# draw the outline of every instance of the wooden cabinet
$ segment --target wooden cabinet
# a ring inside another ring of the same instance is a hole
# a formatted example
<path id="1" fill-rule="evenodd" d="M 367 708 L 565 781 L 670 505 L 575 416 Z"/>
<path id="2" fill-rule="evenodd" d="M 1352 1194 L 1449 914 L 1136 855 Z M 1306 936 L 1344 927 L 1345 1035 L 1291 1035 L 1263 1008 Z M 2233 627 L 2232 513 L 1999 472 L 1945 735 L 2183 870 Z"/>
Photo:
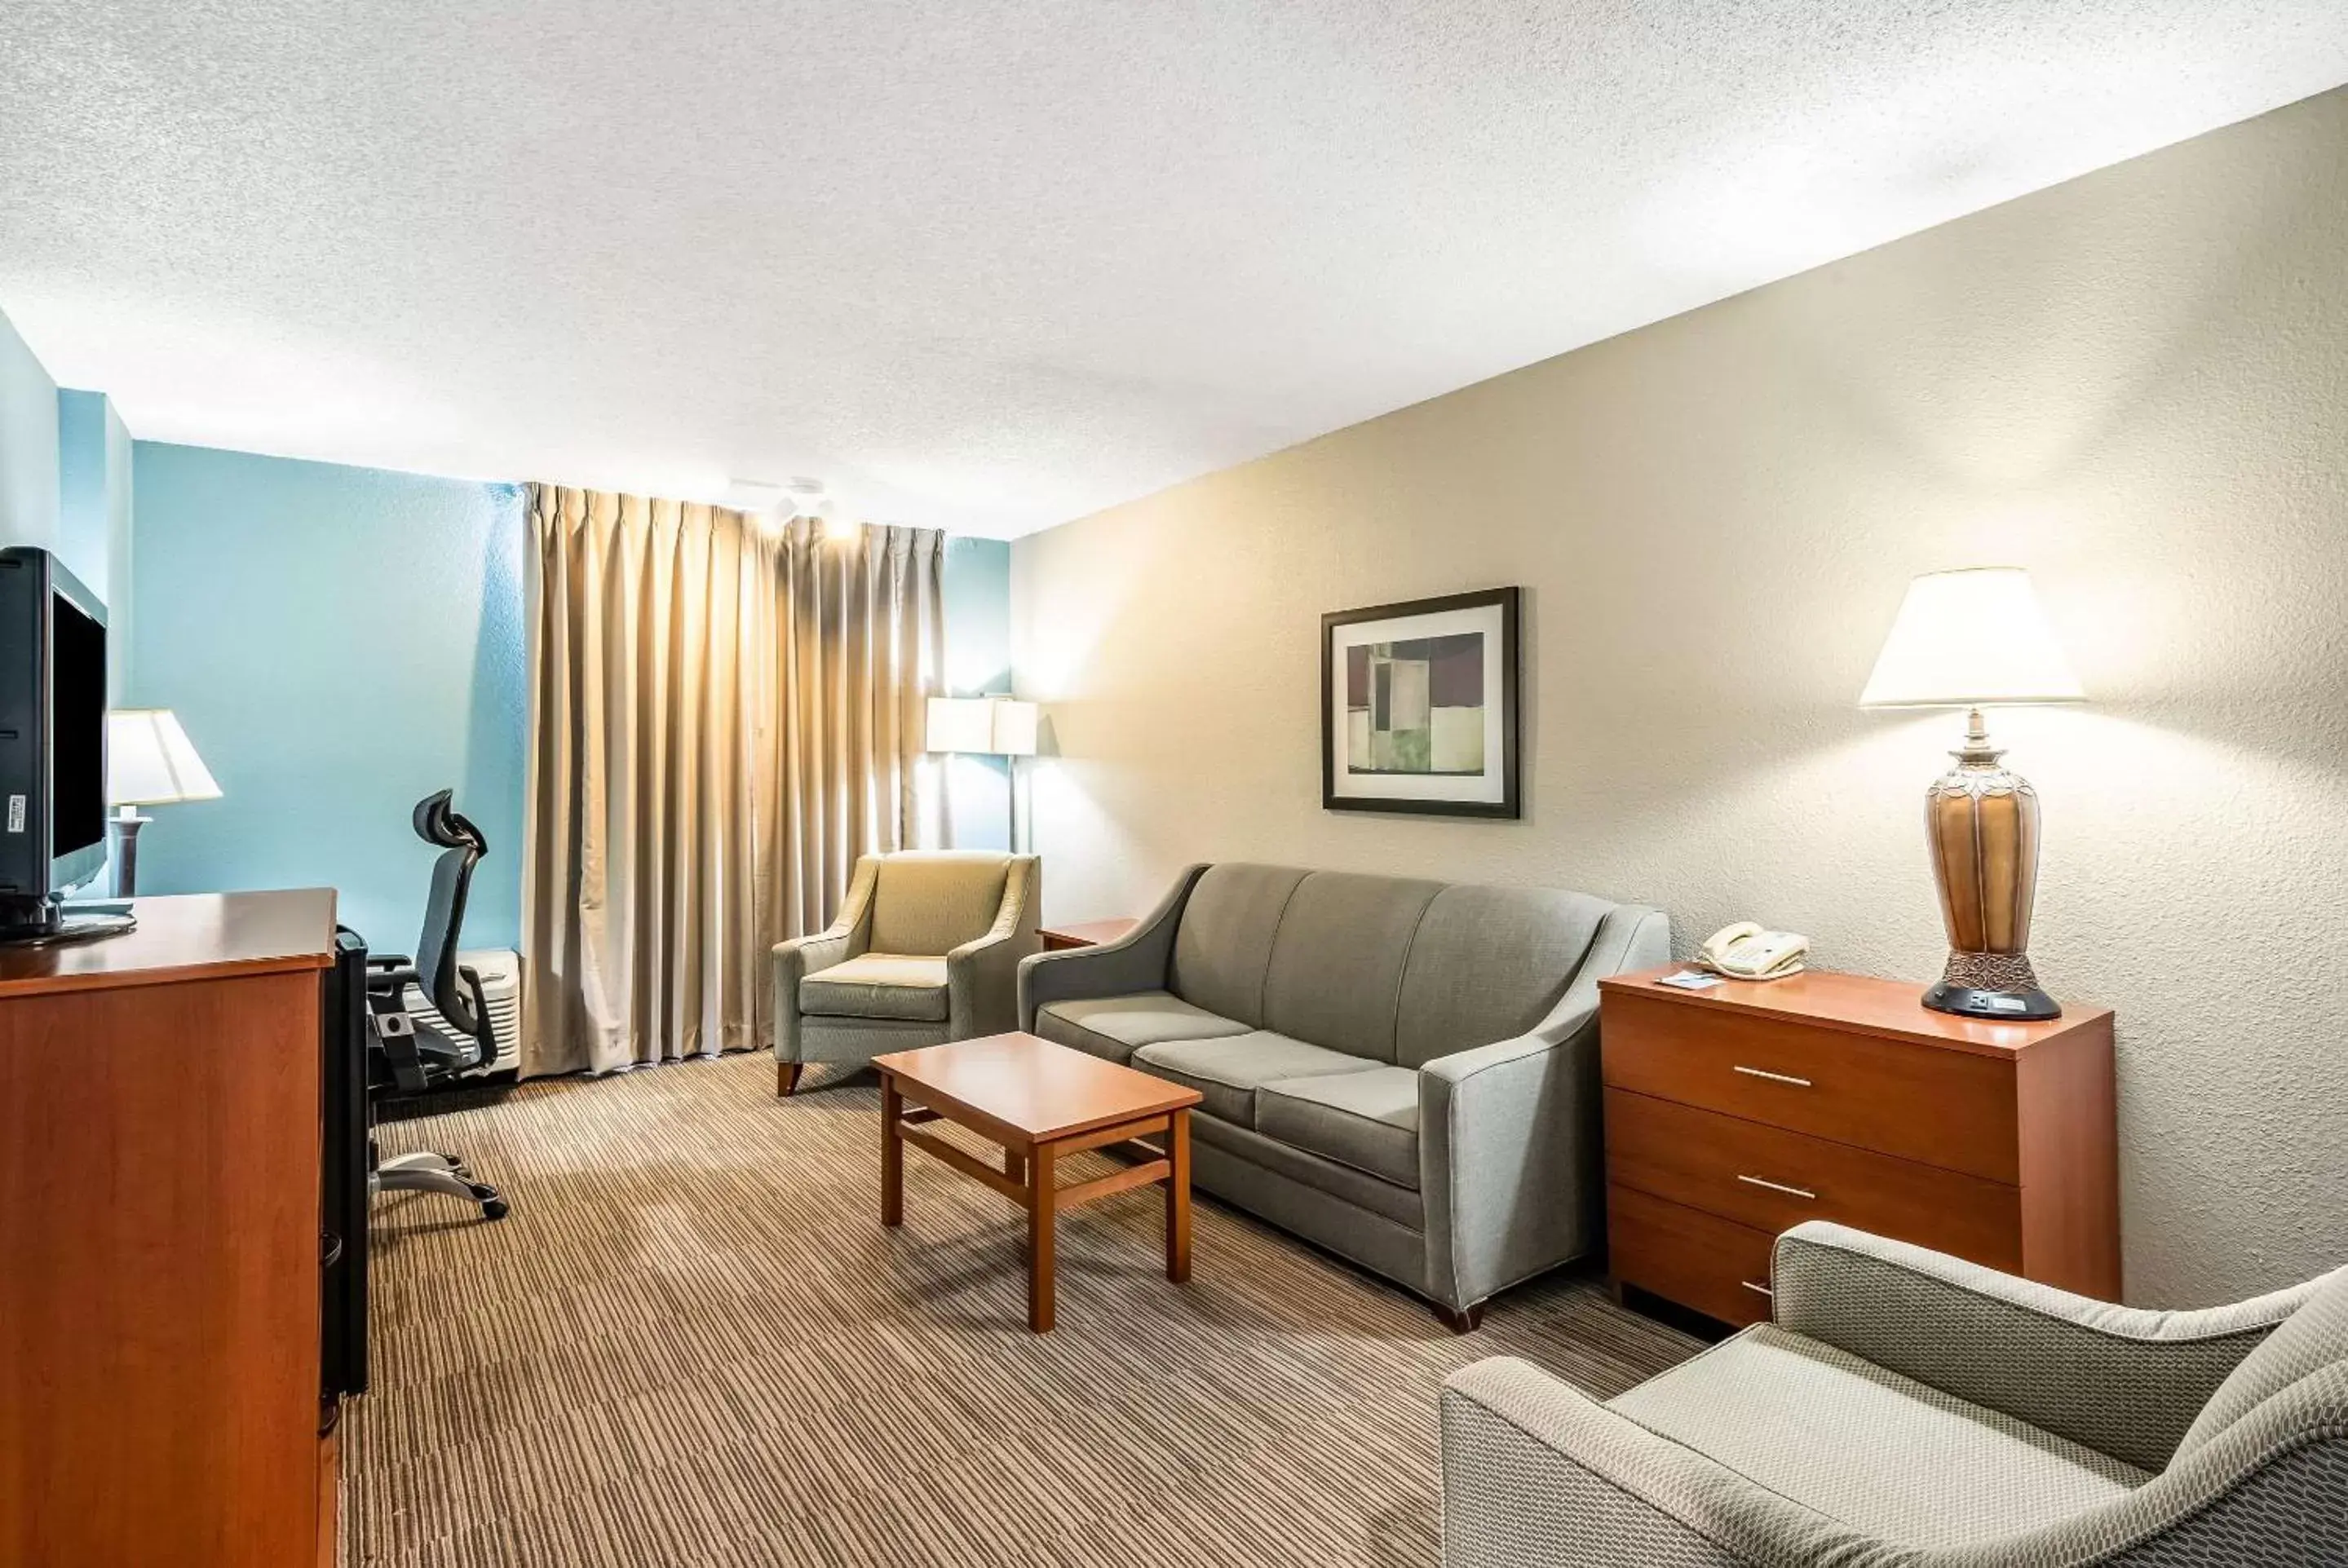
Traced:
<path id="1" fill-rule="evenodd" d="M 1654 984 L 1663 969 L 1601 981 L 1601 1029 L 1611 1268 L 1616 1280 L 1736 1325 L 1767 1318 L 1769 1248 L 1776 1233 L 1808 1219 L 1826 1219 L 1922 1245 L 2100 1298 L 2116 1299 L 2120 1287 L 2112 1013 L 2085 1008 L 2044 1023 L 1994 1023 L 1959 1019 L 1923 1009 L 1915 985 L 1821 971 L 1689 993 Z"/>
<path id="2" fill-rule="evenodd" d="M 321 1417 L 321 1007 L 334 939 L 334 895 L 321 891 L 139 899 L 137 932 L 67 947 L 0 949 L 0 1563 L 14 1568 L 309 1568 L 332 1557 L 321 1501 L 332 1495 L 334 1449 Z"/>

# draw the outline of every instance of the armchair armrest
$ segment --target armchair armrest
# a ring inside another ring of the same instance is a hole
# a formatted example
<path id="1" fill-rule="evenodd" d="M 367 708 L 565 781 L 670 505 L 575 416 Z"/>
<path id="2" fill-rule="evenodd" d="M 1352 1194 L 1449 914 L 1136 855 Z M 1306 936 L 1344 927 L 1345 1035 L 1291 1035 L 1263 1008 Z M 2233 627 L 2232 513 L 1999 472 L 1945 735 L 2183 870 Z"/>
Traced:
<path id="1" fill-rule="evenodd" d="M 772 949 L 773 979 L 774 1052 L 780 1061 L 801 1061 L 798 1001 L 799 982 L 808 975 L 842 963 L 864 951 L 869 937 L 872 898 L 877 881 L 878 862 L 869 856 L 859 859 L 846 899 L 830 926 L 819 932 L 778 943 Z"/>
<path id="2" fill-rule="evenodd" d="M 1851 1568 L 1882 1563 L 1894 1554 L 1888 1545 L 1756 1484 L 1694 1450 L 1650 1431 L 1522 1360 L 1498 1357 L 1472 1364 L 1448 1378 L 1440 1396 L 1443 1558 L 1447 1568 L 1510 1568 L 1570 1564 L 1578 1568 L 1647 1568 L 1665 1563 L 1684 1568 L 1781 1568 L 1830 1562 Z"/>
<path id="3" fill-rule="evenodd" d="M 1168 984 L 1174 942 L 1183 907 L 1197 879 L 1209 868 L 1204 863 L 1186 867 L 1159 906 L 1128 934 L 1116 942 L 1083 948 L 1036 954 L 1022 960 L 1017 978 L 1016 1028 L 1033 1031 L 1038 1009 L 1051 1002 L 1130 994 L 1164 989 Z"/>
<path id="4" fill-rule="evenodd" d="M 1430 1293 L 1454 1308 L 1466 1308 L 1515 1282 L 1591 1249 L 1599 1234 L 1601 1144 L 1596 1049 L 1600 979 L 1665 958 L 1669 948 L 1668 920 L 1658 911 L 1624 906 L 1605 917 L 1570 984 L 1545 1019 L 1527 1034 L 1428 1061 L 1419 1073 L 1421 1191 L 1426 1198 Z"/>
<path id="5" fill-rule="evenodd" d="M 2199 1311 L 2150 1311 L 2106 1304 L 1923 1248 L 1816 1220 L 1782 1234 L 1773 1256 L 1774 1317 L 1779 1326 L 2149 1471 L 2161 1471 L 2225 1377 L 2321 1284 L 2320 1280 L 2243 1302 Z"/>
<path id="6" fill-rule="evenodd" d="M 1040 858 L 1024 855 L 1009 861 L 1003 901 L 988 932 L 947 952 L 950 1033 L 956 1040 L 1008 1032 L 1017 1025 L 1018 966 L 1023 958 L 1035 953 L 1039 943 Z"/>

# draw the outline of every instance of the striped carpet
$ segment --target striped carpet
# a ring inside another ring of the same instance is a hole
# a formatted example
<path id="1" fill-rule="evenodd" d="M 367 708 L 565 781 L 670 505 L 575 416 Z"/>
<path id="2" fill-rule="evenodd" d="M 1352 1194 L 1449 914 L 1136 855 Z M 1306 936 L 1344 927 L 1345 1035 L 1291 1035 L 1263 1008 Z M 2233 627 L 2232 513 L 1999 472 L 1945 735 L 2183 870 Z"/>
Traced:
<path id="1" fill-rule="evenodd" d="M 878 1091 L 866 1078 L 777 1101 L 770 1059 L 755 1054 L 523 1088 L 501 1103 L 383 1127 L 384 1150 L 453 1149 L 511 1196 L 511 1217 L 486 1225 L 438 1195 L 386 1195 L 376 1206 L 373 1388 L 345 1416 L 345 1562 L 367 1568 L 736 1568 L 776 1563 L 1428 1565 L 1437 1561 L 1436 1390 L 1447 1372 L 1487 1354 L 1520 1354 L 1603 1397 L 1685 1356 L 1694 1342 L 1616 1308 L 1588 1280 L 1553 1279 L 1503 1296 L 1475 1336 L 1453 1337 L 1424 1305 L 1206 1198 L 1196 1205 L 1192 1283 L 1165 1282 L 1156 1191 L 1120 1195 L 1062 1218 L 1057 1330 L 1042 1337 L 1025 1331 L 1023 1217 L 990 1191 L 909 1150 L 906 1227 L 892 1235 L 877 1225 Z"/>

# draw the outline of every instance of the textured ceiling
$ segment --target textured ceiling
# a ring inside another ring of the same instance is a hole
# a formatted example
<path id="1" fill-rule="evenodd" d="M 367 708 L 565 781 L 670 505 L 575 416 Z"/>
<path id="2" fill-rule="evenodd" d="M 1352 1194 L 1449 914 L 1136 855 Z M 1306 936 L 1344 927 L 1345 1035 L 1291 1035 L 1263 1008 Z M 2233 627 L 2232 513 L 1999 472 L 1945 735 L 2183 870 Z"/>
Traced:
<path id="1" fill-rule="evenodd" d="M 728 477 L 816 477 L 868 515 L 1005 535 L 1055 523 L 1736 292 L 2348 81 L 2348 6 L 2338 0 L 1037 0 L 376 4 L 334 0 L 6 0 L 0 7 L 0 305 L 62 382 L 111 392 L 136 435 L 406 468 L 715 497 Z"/>

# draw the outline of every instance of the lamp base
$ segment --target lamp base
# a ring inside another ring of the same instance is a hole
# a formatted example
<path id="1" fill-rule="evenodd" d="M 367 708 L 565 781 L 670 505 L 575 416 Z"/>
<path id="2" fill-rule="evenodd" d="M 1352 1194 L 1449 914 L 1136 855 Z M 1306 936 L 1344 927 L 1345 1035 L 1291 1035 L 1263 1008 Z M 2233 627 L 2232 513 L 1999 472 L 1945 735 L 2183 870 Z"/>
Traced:
<path id="1" fill-rule="evenodd" d="M 2003 1021 L 2026 1021 L 2050 1020 L 2061 1017 L 2061 1008 L 2044 990 L 1996 991 L 1953 986 L 1944 981 L 1937 983 L 1925 992 L 1921 1000 L 1926 1008 L 1959 1016 Z"/>
<path id="2" fill-rule="evenodd" d="M 2046 1020 L 2061 1017 L 2060 1006 L 2038 986 L 2034 970 L 2025 954 L 1952 951 L 1942 979 L 1923 993 L 1924 1007 L 1953 1015 L 2008 1021 Z"/>

